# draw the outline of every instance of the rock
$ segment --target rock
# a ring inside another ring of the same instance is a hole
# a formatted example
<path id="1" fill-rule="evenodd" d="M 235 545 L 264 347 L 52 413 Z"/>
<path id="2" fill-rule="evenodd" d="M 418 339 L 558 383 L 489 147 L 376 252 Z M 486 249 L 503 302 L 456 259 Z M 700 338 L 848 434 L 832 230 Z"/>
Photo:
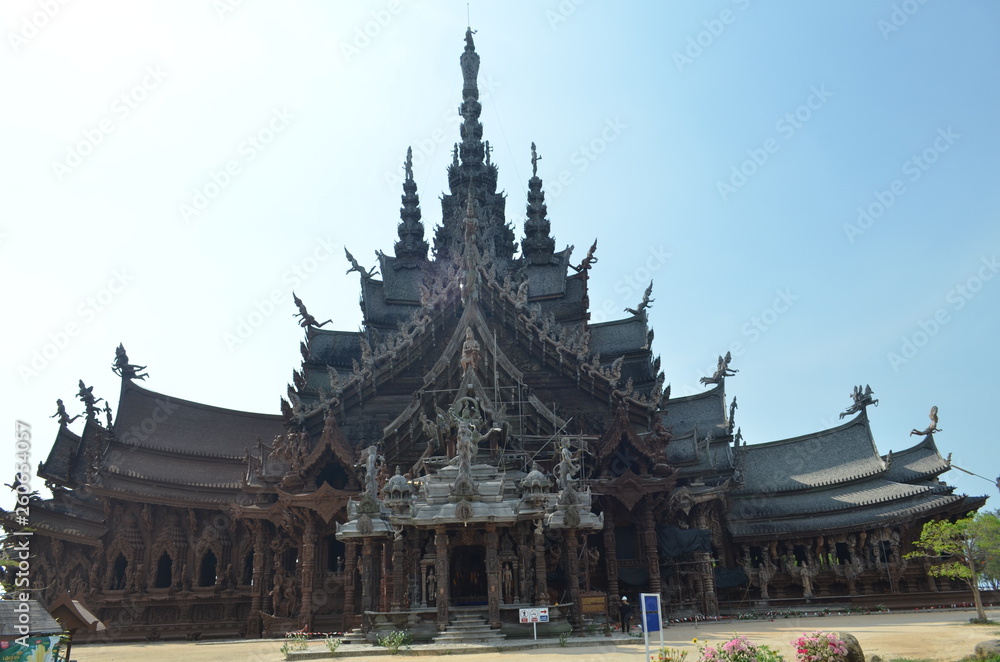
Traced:
<path id="1" fill-rule="evenodd" d="M 847 651 L 845 662 L 865 662 L 865 657 L 861 647 L 857 639 L 851 634 L 844 632 L 837 632 L 836 634 L 845 644 Z"/>
<path id="2" fill-rule="evenodd" d="M 995 639 L 978 643 L 974 649 L 975 654 L 977 658 L 984 659 L 994 656 L 1000 655 L 1000 639 Z"/>
<path id="3" fill-rule="evenodd" d="M 883 662 L 883 660 L 878 654 L 874 655 L 870 658 L 869 662 Z"/>

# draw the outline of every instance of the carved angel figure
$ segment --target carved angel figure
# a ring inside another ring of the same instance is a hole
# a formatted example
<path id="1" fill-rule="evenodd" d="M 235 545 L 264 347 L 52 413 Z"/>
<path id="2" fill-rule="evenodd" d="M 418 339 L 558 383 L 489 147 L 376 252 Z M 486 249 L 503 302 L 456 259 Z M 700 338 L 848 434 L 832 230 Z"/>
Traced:
<path id="1" fill-rule="evenodd" d="M 357 271 L 361 275 L 363 279 L 370 279 L 378 268 L 374 267 L 366 271 L 358 262 L 345 246 L 345 254 L 352 267 L 346 271 L 347 275 L 353 271 Z"/>
<path id="2" fill-rule="evenodd" d="M 598 260 L 595 256 L 597 245 L 597 241 L 596 239 L 588 251 L 586 256 L 582 262 L 577 266 L 570 265 L 577 273 L 589 271 L 591 268 Z"/>
<path id="3" fill-rule="evenodd" d="M 941 432 L 942 430 L 936 426 L 938 426 L 938 406 L 932 406 L 929 415 L 932 424 L 923 430 L 913 429 L 910 433 L 910 435 L 917 435 L 926 436 L 936 432 Z"/>
<path id="4" fill-rule="evenodd" d="M 719 384 L 725 377 L 732 376 L 739 372 L 737 369 L 733 369 L 729 367 L 732 359 L 731 352 L 727 352 L 725 356 L 719 356 L 716 370 L 712 377 L 702 377 L 699 381 L 703 384 Z"/>
<path id="5" fill-rule="evenodd" d="M 120 343 L 116 350 L 116 355 L 115 362 L 112 369 L 115 374 L 128 379 L 138 379 L 143 380 L 149 376 L 141 371 L 146 370 L 146 366 L 140 366 L 130 363 L 124 346 Z"/>
<path id="6" fill-rule="evenodd" d="M 307 310 L 303 302 L 293 291 L 293 299 L 295 304 L 298 309 L 297 313 L 293 314 L 293 317 L 300 317 L 299 325 L 304 328 L 311 327 L 316 327 L 318 328 L 332 322 L 332 318 L 322 323 L 318 323 L 315 317 L 312 316 Z"/>
<path id="7" fill-rule="evenodd" d="M 626 307 L 624 311 L 636 316 L 642 315 L 647 308 L 649 308 L 651 303 L 656 300 L 650 298 L 653 286 L 653 282 L 652 279 L 649 285 L 644 292 L 642 300 L 635 309 Z"/>
<path id="8" fill-rule="evenodd" d="M 81 415 L 70 417 L 69 416 L 66 410 L 62 399 L 57 399 L 57 412 L 49 418 L 56 418 L 61 426 L 65 426 L 81 417 Z"/>

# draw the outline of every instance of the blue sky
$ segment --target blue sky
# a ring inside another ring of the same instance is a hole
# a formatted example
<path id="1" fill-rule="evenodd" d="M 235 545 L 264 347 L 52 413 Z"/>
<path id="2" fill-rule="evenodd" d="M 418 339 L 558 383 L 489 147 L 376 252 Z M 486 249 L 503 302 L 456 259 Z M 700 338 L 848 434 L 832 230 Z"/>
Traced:
<path id="1" fill-rule="evenodd" d="M 472 2 L 485 130 L 519 238 L 534 140 L 557 247 L 574 244 L 578 259 L 597 236 L 599 261 L 590 279 L 594 321 L 618 318 L 653 278 L 654 345 L 675 395 L 696 392 L 720 354 L 732 349 L 738 374 L 726 384 L 739 403 L 737 422 L 749 444 L 777 440 L 834 426 L 855 384 L 871 384 L 881 405 L 869 412 L 880 452 L 907 448 L 933 405 L 940 407 L 939 447 L 955 464 L 991 478 L 1000 473 L 996 442 L 987 429 L 997 398 L 1000 246 L 997 107 L 1000 7 L 990 2 L 849 1 L 840 3 L 519 1 Z M 151 373 L 146 387 L 174 396 L 235 409 L 274 412 L 299 356 L 292 288 L 318 317 L 350 331 L 360 324 L 357 274 L 345 275 L 344 245 L 367 267 L 395 241 L 403 157 L 411 144 L 427 232 L 441 218 L 437 200 L 458 128 L 466 2 L 390 2 L 75 2 L 8 0 L 0 10 L 4 147 L 0 166 L 0 274 L 5 285 L 4 365 L 0 389 L 5 435 L 0 447 L 0 477 L 12 476 L 15 419 L 32 424 L 34 463 L 44 459 L 58 428 L 50 418 L 60 397 L 75 414 L 78 378 L 115 403 L 119 380 L 109 371 L 118 342 Z M 947 480 L 969 494 L 997 494 L 989 482 L 952 471 Z"/>

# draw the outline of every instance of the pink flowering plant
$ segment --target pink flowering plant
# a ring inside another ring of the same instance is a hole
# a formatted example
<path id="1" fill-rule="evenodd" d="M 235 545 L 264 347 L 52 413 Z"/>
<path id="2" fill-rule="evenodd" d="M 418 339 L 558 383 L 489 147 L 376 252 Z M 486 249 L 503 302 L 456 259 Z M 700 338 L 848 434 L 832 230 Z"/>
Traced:
<path id="1" fill-rule="evenodd" d="M 811 633 L 807 633 L 792 642 L 796 650 L 796 662 L 846 662 L 847 651 L 846 644 L 835 633 L 825 633 L 821 631 L 816 631 Z"/>
<path id="2" fill-rule="evenodd" d="M 735 637 L 717 646 L 703 645 L 699 646 L 700 657 L 698 662 L 784 662 L 784 658 L 778 652 L 767 646 L 753 643 L 744 636 L 735 636 Z"/>

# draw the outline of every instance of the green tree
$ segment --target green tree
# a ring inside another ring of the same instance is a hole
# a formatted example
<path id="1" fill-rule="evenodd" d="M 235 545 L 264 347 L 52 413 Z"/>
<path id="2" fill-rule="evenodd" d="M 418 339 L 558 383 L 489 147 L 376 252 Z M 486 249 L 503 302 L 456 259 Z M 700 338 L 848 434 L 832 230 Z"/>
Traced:
<path id="1" fill-rule="evenodd" d="M 976 559 L 977 566 L 980 570 L 980 581 L 982 586 L 996 590 L 1000 589 L 1000 509 L 991 512 L 981 513 L 975 518 L 981 529 L 980 533 L 981 539 L 978 547 L 979 555 Z"/>
<path id="2" fill-rule="evenodd" d="M 974 517 L 969 517 L 953 522 L 945 520 L 931 521 L 924 525 L 919 539 L 912 544 L 918 550 L 907 554 L 907 558 L 929 557 L 938 561 L 928 572 L 933 576 L 964 580 L 972 590 L 979 620 L 985 622 L 987 618 L 983 607 L 979 589 L 982 574 L 988 558 L 995 558 L 1000 552 L 998 530 L 1000 523 L 993 513 L 981 513 Z"/>

